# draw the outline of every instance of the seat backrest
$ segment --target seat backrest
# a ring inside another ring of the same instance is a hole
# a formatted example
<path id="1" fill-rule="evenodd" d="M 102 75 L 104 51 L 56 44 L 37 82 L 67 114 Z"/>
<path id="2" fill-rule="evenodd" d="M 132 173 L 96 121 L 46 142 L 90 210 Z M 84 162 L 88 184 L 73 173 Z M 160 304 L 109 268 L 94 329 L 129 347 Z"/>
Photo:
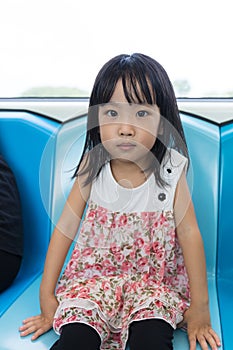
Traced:
<path id="1" fill-rule="evenodd" d="M 59 127 L 58 123 L 35 114 L 16 111 L 0 111 L 0 151 L 14 173 L 20 194 L 22 210 L 24 231 L 24 249 L 22 265 L 19 273 L 13 284 L 4 292 L 0 294 L 0 316 L 8 307 L 37 276 L 42 271 L 51 231 L 50 219 L 45 209 L 41 198 L 39 177 L 41 162 L 41 156 L 48 140 L 55 145 L 55 135 Z M 48 191 L 46 200 L 51 201 L 51 183 L 53 175 L 53 165 L 54 151 L 49 154 L 50 161 L 43 165 L 43 172 L 46 174 Z"/>
<path id="2" fill-rule="evenodd" d="M 0 111 L 0 152 L 4 157 L 14 173 L 19 190 L 22 208 L 24 231 L 24 251 L 22 265 L 18 275 L 12 285 L 4 292 L 0 294 L 0 316 L 12 303 L 31 283 L 43 270 L 44 262 L 53 228 L 59 217 L 73 182 L 72 177 L 74 169 L 78 162 L 81 155 L 85 137 L 86 123 L 86 116 L 73 118 L 67 122 L 56 121 L 33 113 L 14 111 Z"/>
<path id="3" fill-rule="evenodd" d="M 218 231 L 218 204 L 219 182 L 219 161 L 220 153 L 219 130 L 218 125 L 199 119 L 189 115 L 181 114 L 182 121 L 186 137 L 191 160 L 191 165 L 189 170 L 190 182 L 190 187 L 193 199 L 196 214 L 199 226 L 204 242 L 207 266 L 207 274 L 212 277 L 216 275 L 217 253 Z"/>

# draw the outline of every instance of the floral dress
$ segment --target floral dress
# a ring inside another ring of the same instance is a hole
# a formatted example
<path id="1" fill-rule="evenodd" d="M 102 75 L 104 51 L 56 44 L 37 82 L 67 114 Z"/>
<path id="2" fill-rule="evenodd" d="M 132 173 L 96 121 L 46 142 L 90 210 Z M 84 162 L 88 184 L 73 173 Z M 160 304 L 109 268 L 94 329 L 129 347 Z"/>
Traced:
<path id="1" fill-rule="evenodd" d="M 125 349 L 128 337 L 129 326 L 133 321 L 156 318 L 163 319 L 175 329 L 177 324 L 183 319 L 183 313 L 188 307 L 190 298 L 188 280 L 181 249 L 177 240 L 173 209 L 173 205 L 176 187 L 182 171 L 186 169 L 187 159 L 174 150 L 170 150 L 161 167 L 161 174 L 167 184 L 163 189 L 157 185 L 153 173 L 141 186 L 134 188 L 124 188 L 117 183 L 112 174 L 110 162 L 104 166 L 98 178 L 93 182 L 87 210 L 71 257 L 58 284 L 56 292 L 59 303 L 54 319 L 54 329 L 59 334 L 62 326 L 69 323 L 80 322 L 87 324 L 95 329 L 101 337 L 101 350 Z"/>

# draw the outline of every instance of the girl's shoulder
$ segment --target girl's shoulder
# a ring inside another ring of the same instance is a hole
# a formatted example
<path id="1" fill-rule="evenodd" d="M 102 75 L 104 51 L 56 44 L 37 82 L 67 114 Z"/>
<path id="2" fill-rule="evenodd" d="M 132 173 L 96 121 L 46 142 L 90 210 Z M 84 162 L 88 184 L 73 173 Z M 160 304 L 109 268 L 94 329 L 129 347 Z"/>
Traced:
<path id="1" fill-rule="evenodd" d="M 188 159 L 183 155 L 176 150 L 171 148 L 169 148 L 166 153 L 162 162 L 161 167 L 161 174 L 162 178 L 167 182 L 171 182 L 169 180 L 179 179 L 180 176 L 183 171 L 186 173 L 187 172 L 188 164 Z"/>
<path id="2" fill-rule="evenodd" d="M 173 168 L 177 168 L 181 167 L 183 168 L 186 164 L 186 167 L 188 163 L 188 159 L 186 157 L 176 150 L 172 148 L 168 148 L 166 153 L 162 162 L 162 167 L 169 167 L 169 165 L 171 169 Z"/>

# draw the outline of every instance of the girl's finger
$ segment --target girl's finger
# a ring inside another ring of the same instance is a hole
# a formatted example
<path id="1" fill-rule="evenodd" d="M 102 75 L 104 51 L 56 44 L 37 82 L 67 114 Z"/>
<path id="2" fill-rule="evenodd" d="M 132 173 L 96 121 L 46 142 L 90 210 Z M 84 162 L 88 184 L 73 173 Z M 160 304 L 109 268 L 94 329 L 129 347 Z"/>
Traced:
<path id="1" fill-rule="evenodd" d="M 32 333 L 36 332 L 39 329 L 43 327 L 44 323 L 44 321 L 40 319 L 35 320 L 37 321 L 31 321 L 24 325 L 19 328 L 20 334 L 21 336 L 25 336 Z"/>
<path id="2" fill-rule="evenodd" d="M 200 345 L 202 350 L 208 350 L 207 339 L 204 335 L 202 335 L 198 337 L 198 341 Z"/>
<path id="3" fill-rule="evenodd" d="M 211 328 L 209 331 L 212 336 L 214 339 L 218 347 L 221 346 L 221 341 L 219 337 L 215 331 Z"/>
<path id="4" fill-rule="evenodd" d="M 46 331 L 41 328 L 39 329 L 35 332 L 31 338 L 31 340 L 35 340 L 40 336 L 46 332 Z"/>
<path id="5" fill-rule="evenodd" d="M 43 334 L 50 330 L 52 328 L 48 326 L 44 327 L 42 327 L 37 330 L 33 335 L 31 339 L 34 340 L 35 340 Z"/>
<path id="6" fill-rule="evenodd" d="M 211 330 L 207 330 L 209 331 L 202 334 L 202 335 L 197 337 L 197 338 L 202 350 L 208 350 L 209 348 L 209 347 L 213 350 L 217 350 L 218 346 L 220 346 L 220 342 L 218 338 L 217 342 L 214 336 L 215 335 L 217 334 L 213 331 L 212 333 Z"/>
<path id="7" fill-rule="evenodd" d="M 21 331 L 20 333 L 20 337 L 21 336 L 23 337 L 35 332 L 37 329 L 35 326 L 30 326 L 32 327 L 26 328 L 26 329 Z"/>
<path id="8" fill-rule="evenodd" d="M 28 329 L 30 329 L 38 324 L 39 325 L 41 323 L 39 319 L 35 320 L 33 320 L 26 322 L 21 326 L 19 328 L 20 331 L 24 331 Z"/>
<path id="9" fill-rule="evenodd" d="M 191 335 L 190 334 L 189 339 L 190 350 L 196 350 L 196 337 Z"/>
<path id="10" fill-rule="evenodd" d="M 41 317 L 41 315 L 36 315 L 38 316 L 33 316 L 26 319 L 22 321 L 23 324 L 27 324 L 29 322 L 40 319 Z"/>

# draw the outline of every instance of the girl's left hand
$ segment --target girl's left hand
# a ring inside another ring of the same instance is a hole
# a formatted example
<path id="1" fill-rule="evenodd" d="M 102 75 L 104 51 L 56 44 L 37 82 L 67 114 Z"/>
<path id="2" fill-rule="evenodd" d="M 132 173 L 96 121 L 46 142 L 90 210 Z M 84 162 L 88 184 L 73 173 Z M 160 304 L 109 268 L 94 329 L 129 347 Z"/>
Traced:
<path id="1" fill-rule="evenodd" d="M 220 340 L 218 336 L 211 326 L 210 319 L 209 311 L 208 307 L 201 307 L 199 308 L 191 306 L 184 314 L 184 319 L 179 326 L 180 327 L 186 324 L 187 326 L 187 330 L 190 347 L 190 350 L 196 350 L 196 343 L 199 342 L 202 350 L 209 350 L 208 344 L 212 350 L 216 350 L 221 344 Z"/>

